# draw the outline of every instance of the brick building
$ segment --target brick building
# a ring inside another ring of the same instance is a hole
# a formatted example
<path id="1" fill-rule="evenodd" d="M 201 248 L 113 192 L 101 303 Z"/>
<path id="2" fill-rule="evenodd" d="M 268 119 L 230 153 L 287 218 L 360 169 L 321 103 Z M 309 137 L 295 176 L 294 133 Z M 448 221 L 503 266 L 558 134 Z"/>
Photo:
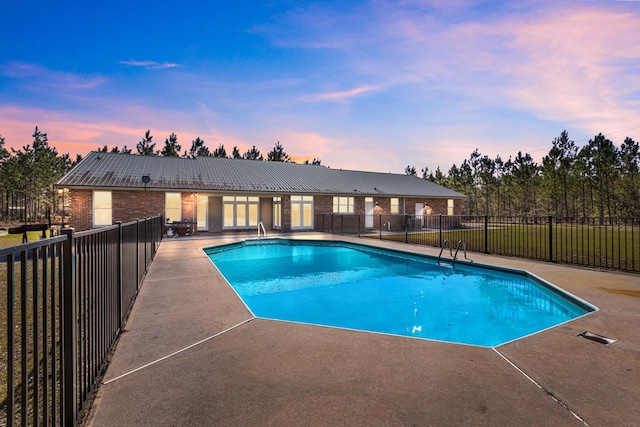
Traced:
<path id="1" fill-rule="evenodd" d="M 57 187 L 69 190 L 69 224 L 78 231 L 162 214 L 169 225 L 176 222 L 193 224 L 197 231 L 220 232 L 226 230 L 255 229 L 261 221 L 267 230 L 278 229 L 284 231 L 313 230 L 318 219 L 325 215 L 350 215 L 363 217 L 363 228 L 374 228 L 379 226 L 377 219 L 384 215 L 407 215 L 425 217 L 436 215 L 460 215 L 463 195 L 414 176 L 334 169 L 325 166 L 207 157 L 198 157 L 193 159 L 97 152 L 92 152 L 58 182 Z"/>

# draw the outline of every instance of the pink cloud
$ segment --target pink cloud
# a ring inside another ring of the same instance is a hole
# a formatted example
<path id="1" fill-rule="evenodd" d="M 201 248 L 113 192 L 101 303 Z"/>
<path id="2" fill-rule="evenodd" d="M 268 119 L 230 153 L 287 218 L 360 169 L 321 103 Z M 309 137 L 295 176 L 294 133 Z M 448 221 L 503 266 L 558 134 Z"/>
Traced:
<path id="1" fill-rule="evenodd" d="M 380 87 L 370 86 L 361 86 L 349 90 L 333 92 L 323 93 L 307 96 L 300 98 L 302 100 L 308 102 L 322 101 L 323 100 L 337 101 L 341 102 L 353 97 L 368 93 L 373 92 L 380 90 Z"/>

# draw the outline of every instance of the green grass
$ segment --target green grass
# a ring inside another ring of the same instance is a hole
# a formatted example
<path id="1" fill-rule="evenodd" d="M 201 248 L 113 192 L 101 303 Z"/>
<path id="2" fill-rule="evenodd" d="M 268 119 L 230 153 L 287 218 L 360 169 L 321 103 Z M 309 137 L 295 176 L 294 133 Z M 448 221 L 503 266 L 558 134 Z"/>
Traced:
<path id="1" fill-rule="evenodd" d="M 584 226 L 554 225 L 551 246 L 548 225 L 519 225 L 515 224 L 497 225 L 490 225 L 487 234 L 487 252 L 493 254 L 549 261 L 551 249 L 552 260 L 556 262 L 640 272 L 640 232 L 637 228 Z M 442 231 L 442 240 L 448 239 L 455 250 L 456 243 L 460 240 L 465 241 L 467 252 L 485 252 L 485 229 L 461 229 Z M 436 231 L 423 232 L 409 232 L 406 236 L 404 232 L 383 234 L 383 239 L 418 244 L 440 247 L 440 233 Z M 379 238 L 377 234 L 364 237 Z"/>
<path id="2" fill-rule="evenodd" d="M 43 368 L 42 363 L 45 352 L 59 354 L 58 349 L 52 349 L 50 341 L 51 327 L 50 316 L 53 302 L 58 312 L 57 300 L 51 301 L 50 290 L 48 294 L 46 312 L 49 331 L 49 337 L 46 344 L 42 342 L 43 326 L 43 291 L 42 282 L 43 264 L 41 260 L 35 264 L 38 272 L 38 289 L 39 297 L 35 308 L 39 314 L 38 340 L 39 348 L 36 356 L 33 345 L 34 327 L 34 317 L 33 282 L 34 262 L 30 259 L 26 264 L 26 273 L 28 293 L 26 310 L 27 322 L 26 331 L 21 326 L 22 305 L 21 278 L 21 262 L 14 262 L 15 293 L 13 330 L 15 335 L 14 381 L 17 388 L 21 382 L 21 358 L 24 351 L 27 355 L 27 364 L 29 388 L 29 401 L 33 398 L 34 388 L 33 384 L 36 374 L 40 379 L 38 394 L 42 400 L 43 380 Z M 0 421 L 0 426 L 6 419 L 6 409 L 8 393 L 8 334 L 7 277 L 7 263 L 3 261 L 0 265 Z M 5 247 L 22 244 L 22 235 L 0 236 L 0 244 Z M 29 233 L 29 241 L 39 240 L 40 232 Z M 21 337 L 24 332 L 28 338 L 27 348 L 22 348 Z M 33 409 L 30 403 L 29 412 L 26 416 L 29 423 L 33 420 Z M 16 407 L 16 423 L 22 416 L 19 403 Z M 60 337 L 59 325 L 56 325 L 56 338 Z M 21 396 L 19 392 L 16 396 L 16 402 L 21 401 Z M 55 356 L 59 370 L 60 363 L 59 356 Z M 50 263 L 46 263 L 46 267 L 49 272 L 50 283 Z M 51 393 L 51 383 L 49 389 Z"/>
<path id="3" fill-rule="evenodd" d="M 22 244 L 23 234 L 9 234 L 5 236 L 0 236 L 0 248 L 4 248 Z M 42 235 L 42 232 L 38 231 L 27 232 L 28 242 L 38 241 Z M 47 232 L 47 236 L 49 236 L 49 232 Z"/>

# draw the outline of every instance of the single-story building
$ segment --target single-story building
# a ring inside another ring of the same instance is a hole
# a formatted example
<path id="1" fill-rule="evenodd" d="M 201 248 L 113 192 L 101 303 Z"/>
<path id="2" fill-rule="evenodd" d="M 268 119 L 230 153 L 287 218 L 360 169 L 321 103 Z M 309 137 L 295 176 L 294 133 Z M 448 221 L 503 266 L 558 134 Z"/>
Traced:
<path id="1" fill-rule="evenodd" d="M 77 230 L 81 230 L 110 225 L 118 221 L 126 222 L 155 215 L 164 215 L 167 223 L 186 222 L 193 224 L 197 231 L 220 232 L 227 230 L 255 229 L 261 221 L 266 230 L 294 231 L 299 230 L 313 230 L 318 217 L 334 214 L 359 215 L 363 218 L 363 228 L 377 228 L 375 218 L 384 215 L 461 215 L 461 201 L 465 196 L 423 179 L 409 175 L 334 169 L 324 166 L 277 162 L 209 157 L 181 158 L 97 152 L 92 152 L 58 182 L 56 187 L 68 191 L 69 201 L 68 223 Z"/>

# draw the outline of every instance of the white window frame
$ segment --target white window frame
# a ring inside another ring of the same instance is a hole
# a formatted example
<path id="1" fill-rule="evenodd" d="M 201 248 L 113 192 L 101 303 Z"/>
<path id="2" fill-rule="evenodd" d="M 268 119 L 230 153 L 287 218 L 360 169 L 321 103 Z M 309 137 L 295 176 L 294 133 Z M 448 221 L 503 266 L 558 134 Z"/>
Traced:
<path id="1" fill-rule="evenodd" d="M 281 229 L 282 223 L 281 225 L 282 213 L 282 204 L 281 197 L 273 197 L 273 229 Z"/>
<path id="2" fill-rule="evenodd" d="M 178 192 L 165 192 L 165 222 L 182 222 L 182 193 Z M 177 201 L 177 207 L 174 205 Z"/>
<path id="3" fill-rule="evenodd" d="M 223 196 L 223 229 L 249 229 L 257 226 L 259 222 L 259 196 L 228 196 Z M 244 221 L 239 222 L 239 218 Z"/>
<path id="4" fill-rule="evenodd" d="M 333 213 L 344 214 L 354 214 L 354 206 L 355 198 L 351 196 L 333 196 Z"/>
<path id="5" fill-rule="evenodd" d="M 293 195 L 291 197 L 291 230 L 313 229 L 314 225 L 314 200 L 313 196 Z M 294 219 L 296 215 L 298 215 L 299 221 L 295 224 Z"/>
<path id="6" fill-rule="evenodd" d="M 112 191 L 93 191 L 92 210 L 93 208 L 93 227 L 99 227 L 110 226 L 113 222 L 113 212 Z"/>
<path id="7" fill-rule="evenodd" d="M 454 208 L 455 204 L 454 199 L 448 199 L 447 202 L 447 215 L 454 215 Z"/>

